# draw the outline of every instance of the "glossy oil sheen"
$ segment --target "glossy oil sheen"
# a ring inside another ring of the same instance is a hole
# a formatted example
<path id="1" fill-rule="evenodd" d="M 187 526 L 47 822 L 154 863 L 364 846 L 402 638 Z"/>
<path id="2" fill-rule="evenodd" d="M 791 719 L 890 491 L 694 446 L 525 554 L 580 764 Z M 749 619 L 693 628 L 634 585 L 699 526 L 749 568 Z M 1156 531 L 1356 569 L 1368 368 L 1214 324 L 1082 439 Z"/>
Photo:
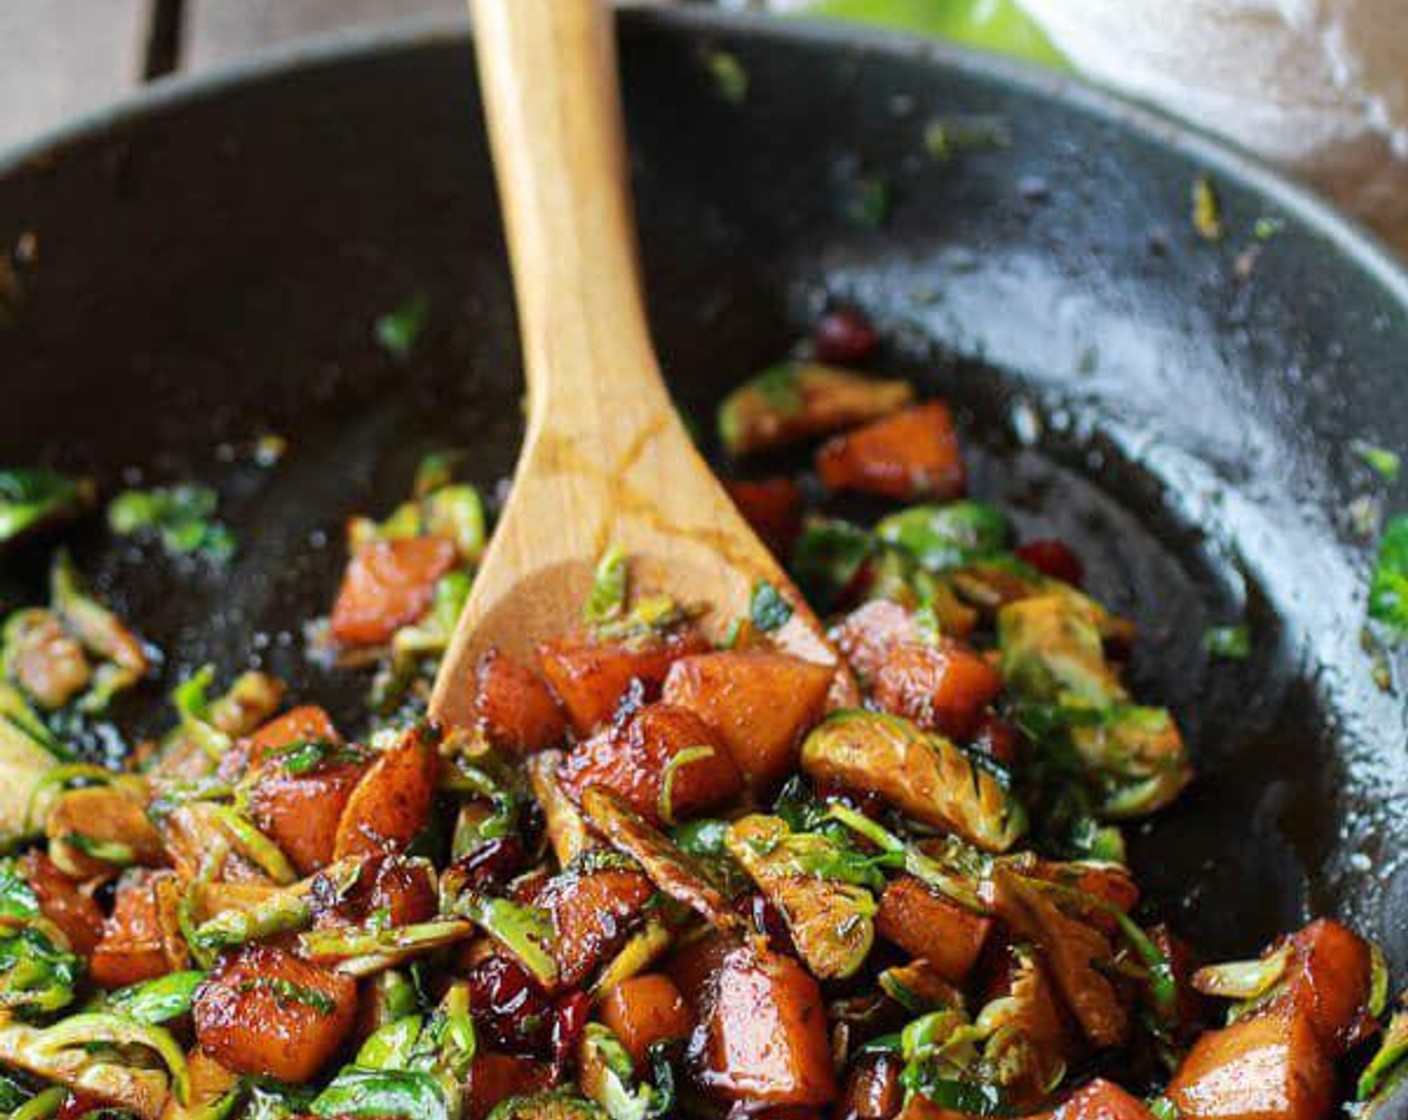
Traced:
<path id="1" fill-rule="evenodd" d="M 1132 832 L 1137 870 L 1159 908 L 1214 954 L 1246 952 L 1312 913 L 1338 913 L 1382 940 L 1401 977 L 1408 962 L 1408 711 L 1398 693 L 1379 690 L 1360 640 L 1369 548 L 1351 534 L 1345 508 L 1363 493 L 1402 502 L 1350 452 L 1352 438 L 1407 451 L 1408 281 L 1353 232 L 1297 193 L 1204 141 L 1055 79 L 885 37 L 699 15 L 632 14 L 623 19 L 625 78 L 651 315 L 673 390 L 707 430 L 723 390 L 786 352 L 831 296 L 866 306 L 888 342 L 879 365 L 910 374 L 958 409 L 977 495 L 1010 505 L 1024 534 L 1060 536 L 1078 547 L 1093 591 L 1142 625 L 1133 671 L 1139 694 L 1172 705 L 1193 744 L 1200 778 L 1173 810 Z M 343 557 L 339 524 L 350 511 L 387 509 L 404 492 L 420 454 L 453 441 L 468 447 L 470 475 L 490 493 L 510 470 L 520 431 L 520 385 L 509 287 L 466 41 L 418 32 L 308 54 L 242 77 L 189 86 L 34 150 L 0 174 L 0 245 L 33 227 L 40 247 L 19 325 L 0 334 L 0 459 L 92 470 L 112 487 L 134 466 L 151 482 L 197 477 L 220 485 L 242 552 L 226 571 L 169 562 L 84 529 L 76 540 L 82 564 L 167 654 L 164 682 L 203 662 L 265 665 L 352 721 L 364 682 L 329 673 L 305 658 L 300 621 L 329 605 Z M 401 367 L 373 343 L 374 319 L 420 291 L 431 298 L 430 329 L 411 360 Z M 922 142 L 927 124 L 955 116 L 999 119 L 1007 140 L 936 160 Z M 882 177 L 894 190 L 894 211 L 878 231 L 843 216 L 855 177 Z M 1228 237 L 1215 246 L 1190 228 L 1190 186 L 1205 171 L 1220 191 Z M 275 470 L 224 460 L 219 449 L 265 431 L 287 435 L 292 451 Z M 1211 663 L 1202 648 L 1204 630 L 1246 618 L 1254 639 L 1249 661 Z M 0 595 L 11 601 L 32 588 L 44 556 L 34 548 L 2 562 Z M 749 75 L 744 104 L 719 96 L 705 59 L 723 48 Z M 167 719 L 150 701 L 119 713 L 148 732 Z M 1284 223 L 1264 244 L 1252 232 L 1261 216 Z M 1256 263 L 1239 279 L 1238 257 L 1252 249 Z"/>

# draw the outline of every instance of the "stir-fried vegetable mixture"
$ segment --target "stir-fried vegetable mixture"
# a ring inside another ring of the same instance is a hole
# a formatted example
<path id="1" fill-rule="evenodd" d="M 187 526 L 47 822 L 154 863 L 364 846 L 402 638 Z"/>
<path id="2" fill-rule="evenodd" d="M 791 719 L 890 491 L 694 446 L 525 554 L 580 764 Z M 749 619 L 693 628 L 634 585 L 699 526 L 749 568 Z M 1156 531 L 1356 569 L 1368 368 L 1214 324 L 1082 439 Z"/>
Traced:
<path id="1" fill-rule="evenodd" d="M 473 724 L 438 728 L 420 713 L 485 544 L 485 510 L 448 455 L 431 457 L 390 516 L 351 520 L 347 568 L 320 640 L 351 671 L 370 669 L 373 732 L 356 733 L 259 672 L 224 682 L 208 667 L 176 689 L 171 731 L 115 772 L 76 761 L 57 732 L 69 710 L 95 711 L 149 674 L 148 647 L 83 585 L 70 558 L 56 554 L 51 598 L 4 621 L 0 689 L 0 1095 L 0 1111 L 23 1120 L 218 1120 L 338 1117 L 439 1120 L 649 1120 L 666 1116 L 944 1120 L 989 1116 L 1108 1120 L 1321 1120 L 1354 1082 L 1367 1109 L 1408 1078 L 1408 1013 L 1400 1011 L 1374 1044 L 1389 1001 L 1387 970 L 1376 947 L 1330 918 L 1283 936 L 1254 960 L 1199 966 L 1192 948 L 1149 912 L 1126 861 L 1122 828 L 1174 801 L 1194 771 L 1171 713 L 1133 695 L 1124 673 L 1136 629 L 1082 590 L 1080 560 L 1058 540 L 1016 542 L 1003 512 L 969 496 L 958 431 L 945 404 L 830 362 L 863 360 L 875 333 L 852 312 L 823 323 L 814 358 L 771 368 L 732 392 L 719 411 L 719 438 L 735 459 L 816 440 L 814 485 L 891 502 L 872 526 L 809 516 L 794 478 L 731 481 L 732 496 L 824 613 L 851 675 L 797 658 L 772 642 L 791 609 L 775 587 L 759 584 L 746 617 L 728 620 L 633 585 L 631 556 L 605 554 L 575 633 L 544 635 L 531 664 L 490 652 L 471 681 Z M 20 523 L 74 497 L 29 486 L 11 495 Z M 113 522 L 124 533 L 156 508 L 136 494 Z"/>

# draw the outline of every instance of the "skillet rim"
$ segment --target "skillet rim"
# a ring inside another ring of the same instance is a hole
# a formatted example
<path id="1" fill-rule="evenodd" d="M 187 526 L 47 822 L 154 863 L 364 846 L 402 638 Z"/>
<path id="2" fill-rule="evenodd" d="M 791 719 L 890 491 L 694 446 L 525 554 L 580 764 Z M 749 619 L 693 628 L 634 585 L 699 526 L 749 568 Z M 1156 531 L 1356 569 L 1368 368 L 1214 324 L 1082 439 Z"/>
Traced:
<path id="1" fill-rule="evenodd" d="M 1107 123 L 1204 165 L 1210 172 L 1260 196 L 1333 245 L 1335 250 L 1373 280 L 1408 314 L 1408 262 L 1396 255 L 1378 236 L 1310 188 L 1297 183 L 1246 150 L 1146 104 L 1079 77 L 940 40 L 839 20 L 827 21 L 693 7 L 661 8 L 625 3 L 617 13 L 625 22 L 646 28 L 679 28 L 699 34 L 740 35 L 763 40 L 788 40 L 905 57 L 1060 103 L 1064 109 Z M 306 70 L 462 41 L 469 48 L 474 34 L 467 20 L 430 16 L 401 19 L 314 35 L 260 51 L 246 59 L 201 73 L 172 75 L 0 152 L 0 180 L 60 161 L 69 148 L 115 136 L 124 128 L 222 96 L 225 92 Z"/>

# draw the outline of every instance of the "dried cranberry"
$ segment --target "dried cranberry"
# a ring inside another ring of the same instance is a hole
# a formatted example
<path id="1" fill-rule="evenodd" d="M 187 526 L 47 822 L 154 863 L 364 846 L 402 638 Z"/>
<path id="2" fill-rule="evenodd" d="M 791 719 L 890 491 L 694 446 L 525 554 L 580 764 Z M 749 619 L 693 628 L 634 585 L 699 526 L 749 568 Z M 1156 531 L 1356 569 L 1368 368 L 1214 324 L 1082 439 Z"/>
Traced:
<path id="1" fill-rule="evenodd" d="M 968 745 L 973 749 L 988 756 L 1005 767 L 1013 767 L 1017 761 L 1020 749 L 1020 733 L 1012 723 L 991 712 L 985 712 L 980 715 L 976 732 Z"/>
<path id="2" fill-rule="evenodd" d="M 873 354 L 878 344 L 878 334 L 864 313 L 852 307 L 836 307 L 826 312 L 816 326 L 813 341 L 815 356 L 821 361 L 845 364 L 863 362 Z"/>
<path id="3" fill-rule="evenodd" d="M 795 955 L 795 948 L 785 919 L 780 911 L 764 895 L 755 893 L 740 900 L 737 906 L 751 922 L 757 934 L 768 938 L 774 949 Z"/>
<path id="4" fill-rule="evenodd" d="M 549 1031 L 553 1024 L 553 1008 L 551 1000 L 528 972 L 515 961 L 505 955 L 495 954 L 475 964 L 467 973 L 474 1024 L 495 1047 L 514 1053 L 542 1054 L 549 1040 Z"/>
<path id="5" fill-rule="evenodd" d="M 492 890 L 503 886 L 514 876 L 522 865 L 524 854 L 522 842 L 515 836 L 510 835 L 489 840 L 454 862 L 454 868 L 465 876 L 465 885 L 481 891 Z"/>
<path id="6" fill-rule="evenodd" d="M 77 1091 L 69 1091 L 65 1095 L 55 1116 L 55 1120 L 76 1120 L 91 1112 L 98 1111 L 108 1107 L 106 1102 L 98 1098 Z"/>
<path id="7" fill-rule="evenodd" d="M 575 1053 L 578 1041 L 589 1019 L 592 1008 L 592 998 L 587 992 L 577 991 L 564 996 L 556 1005 L 553 1017 L 551 1040 L 552 1054 L 554 1063 L 561 1066 L 569 1062 Z"/>
<path id="8" fill-rule="evenodd" d="M 1065 543 L 1053 538 L 1044 538 L 1027 542 L 1014 550 L 1017 557 L 1044 575 L 1061 580 L 1074 586 L 1079 586 L 1083 583 L 1084 569 L 1079 557 Z"/>

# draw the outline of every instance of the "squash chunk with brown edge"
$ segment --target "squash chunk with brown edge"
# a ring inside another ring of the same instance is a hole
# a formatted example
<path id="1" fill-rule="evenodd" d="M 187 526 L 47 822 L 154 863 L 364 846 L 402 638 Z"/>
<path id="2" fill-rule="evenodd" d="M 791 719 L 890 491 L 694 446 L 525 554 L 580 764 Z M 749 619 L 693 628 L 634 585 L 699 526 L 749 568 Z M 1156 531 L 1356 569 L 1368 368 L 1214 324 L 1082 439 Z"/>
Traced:
<path id="1" fill-rule="evenodd" d="M 225 957 L 196 991 L 192 1008 L 197 1041 L 203 1050 L 226 1067 L 242 1074 L 270 1076 L 286 1082 L 304 1082 L 314 1077 L 337 1054 L 355 1022 L 357 997 L 355 980 L 269 946 L 254 946 Z"/>
<path id="2" fill-rule="evenodd" d="M 747 944 L 727 954 L 713 981 L 711 1007 L 707 1017 L 704 1062 L 700 1080 L 713 1094 L 725 1100 L 771 1105 L 826 1105 L 837 1096 L 825 1009 L 817 982 L 795 959 Z"/>
<path id="3" fill-rule="evenodd" d="M 104 987 L 114 988 L 156 978 L 187 967 L 189 955 L 180 930 L 179 911 L 183 890 L 180 880 L 169 871 L 128 871 L 119 883 L 112 913 L 106 922 L 102 939 L 93 950 L 89 968 L 93 979 Z"/>
<path id="4" fill-rule="evenodd" d="M 1285 992 L 1272 1005 L 1289 1004 L 1309 1019 L 1327 1053 L 1334 1058 L 1362 1039 L 1373 1024 L 1368 1008 L 1373 980 L 1372 952 L 1368 943 L 1341 924 L 1331 919 L 1320 919 L 1310 923 L 1290 938 L 1291 955 L 1284 979 Z"/>
<path id="5" fill-rule="evenodd" d="M 553 1069 L 548 1063 L 525 1056 L 494 1052 L 479 1049 L 474 1056 L 464 1088 L 465 1120 L 483 1120 L 502 1101 L 545 1091 L 553 1084 Z"/>
<path id="6" fill-rule="evenodd" d="M 831 491 L 855 491 L 901 500 L 925 497 L 944 501 L 960 497 L 966 490 L 966 473 L 952 418 L 944 403 L 932 400 L 832 439 L 816 452 L 816 468 L 824 485 Z"/>
<path id="7" fill-rule="evenodd" d="M 1316 1037 L 1315 1027 L 1307 1016 L 1288 1010 L 1247 1018 L 1199 1037 L 1173 1076 L 1165 1095 L 1178 1107 L 1180 1116 L 1192 1120 L 1321 1120 L 1331 1110 L 1335 1083 L 1334 1068 Z"/>
<path id="8" fill-rule="evenodd" d="M 600 1009 L 601 1020 L 616 1036 L 638 1064 L 646 1061 L 648 1048 L 657 1042 L 688 1037 L 694 1026 L 694 1019 L 675 983 L 663 973 L 644 973 L 627 979 L 613 986 L 605 993 Z"/>
<path id="9" fill-rule="evenodd" d="M 801 764 L 806 774 L 819 784 L 844 787 L 862 793 L 874 793 L 916 821 L 954 833 L 987 852 L 1002 852 L 1010 848 L 1026 829 L 1027 817 L 1022 805 L 995 778 L 945 738 L 927 733 L 903 717 L 853 709 L 834 712 L 810 732 L 803 744 Z"/>
<path id="10" fill-rule="evenodd" d="M 104 915 L 95 901 L 80 890 L 77 883 L 58 868 L 48 857 L 38 850 L 31 850 L 21 860 L 21 874 L 35 895 L 42 914 L 60 929 L 75 952 L 86 957 L 91 953 L 104 934 Z"/>
<path id="11" fill-rule="evenodd" d="M 451 570 L 457 558 L 454 542 L 436 536 L 373 541 L 358 548 L 349 563 L 332 610 L 330 627 L 333 638 L 343 646 L 357 647 L 382 645 L 389 641 L 399 629 L 420 619 L 431 605 L 437 581 Z"/>
<path id="12" fill-rule="evenodd" d="M 1098 1078 L 1091 1081 L 1069 1097 L 1054 1113 L 1054 1120 L 1152 1120 L 1153 1114 L 1143 1102 L 1116 1084 L 1103 1078 Z"/>
<path id="13" fill-rule="evenodd" d="M 341 738 L 330 716 L 325 709 L 315 705 L 303 705 L 294 708 L 258 727 L 248 738 L 250 766 L 257 766 L 268 752 L 300 743 L 309 742 L 341 743 Z"/>
<path id="14" fill-rule="evenodd" d="M 927 961 L 940 976 L 953 983 L 962 983 L 973 969 L 991 930 L 992 921 L 935 894 L 913 876 L 901 876 L 887 885 L 881 897 L 875 920 L 876 931 L 884 938 L 913 956 Z"/>
<path id="15" fill-rule="evenodd" d="M 521 757 L 558 745 L 566 735 L 566 720 L 553 694 L 537 675 L 508 656 L 491 650 L 481 658 L 476 671 L 474 712 L 479 725 L 492 743 Z"/>
<path id="16" fill-rule="evenodd" d="M 646 638 L 630 643 L 599 642 L 583 637 L 568 637 L 540 644 L 537 653 L 540 668 L 565 709 L 573 729 L 579 736 L 586 736 L 614 716 L 621 701 L 634 681 L 640 681 L 647 690 L 656 690 L 663 683 L 672 663 L 681 657 L 705 651 L 710 647 L 695 631 L 683 631 L 660 638 Z"/>
<path id="17" fill-rule="evenodd" d="M 742 790 L 742 776 L 717 732 L 691 711 L 671 704 L 654 703 L 639 710 L 620 723 L 610 726 L 579 745 L 568 755 L 559 774 L 566 790 L 579 800 L 588 788 L 599 786 L 618 794 L 638 814 L 654 825 L 676 823 L 732 800 Z"/>
<path id="18" fill-rule="evenodd" d="M 282 754 L 283 748 L 270 748 L 248 793 L 248 811 L 256 826 L 276 843 L 302 875 L 310 874 L 331 862 L 342 814 L 370 761 L 358 753 L 331 744 L 323 751 L 312 741 L 296 754 Z"/>
<path id="19" fill-rule="evenodd" d="M 556 935 L 555 950 L 561 986 L 568 988 L 579 987 L 606 957 L 620 947 L 654 890 L 650 880 L 632 867 L 607 865 L 596 869 L 576 870 L 571 868 L 552 879 L 539 897 L 537 904 L 550 910 Z M 623 863 L 621 857 L 605 857 Z"/>
<path id="20" fill-rule="evenodd" d="M 397 745 L 383 752 L 365 772 L 352 792 L 340 817 L 334 845 L 334 859 L 374 854 L 403 849 L 426 824 L 430 815 L 437 782 L 438 758 L 434 734 L 425 726 L 416 726 L 407 731 Z"/>
<path id="21" fill-rule="evenodd" d="M 926 730 L 935 731 L 957 740 L 966 741 L 973 736 L 982 710 L 998 695 L 1004 685 L 1001 675 L 987 660 L 968 646 L 942 638 L 938 645 L 904 644 L 892 648 L 881 664 L 874 683 L 874 701 L 885 710 L 912 720 Z"/>
<path id="22" fill-rule="evenodd" d="M 762 651 L 737 652 L 727 651 L 684 658 L 673 665 L 664 685 L 663 700 L 693 711 L 718 732 L 731 756 L 752 789 L 766 791 L 781 783 L 795 768 L 800 738 L 822 713 L 835 670 L 788 655 Z"/>

